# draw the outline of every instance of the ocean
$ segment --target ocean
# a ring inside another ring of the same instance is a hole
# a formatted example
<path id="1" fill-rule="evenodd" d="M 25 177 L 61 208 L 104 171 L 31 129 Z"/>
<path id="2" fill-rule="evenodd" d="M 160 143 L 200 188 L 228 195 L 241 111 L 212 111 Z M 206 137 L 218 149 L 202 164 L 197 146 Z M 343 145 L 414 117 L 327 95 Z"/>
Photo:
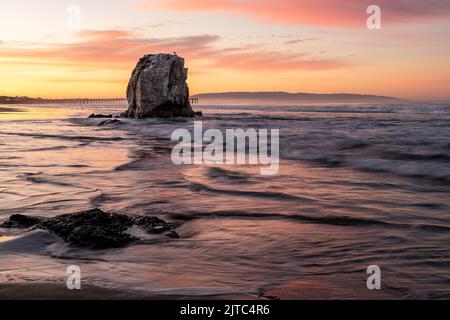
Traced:
<path id="1" fill-rule="evenodd" d="M 253 297 L 292 299 L 450 299 L 450 103 L 399 103 L 395 104 L 197 105 L 204 112 L 203 128 L 280 129 L 280 167 L 277 175 L 261 176 L 259 166 L 243 165 L 174 165 L 171 160 L 172 147 L 171 134 L 177 128 L 193 129 L 194 119 L 172 119 L 124 120 L 122 125 L 97 126 L 103 119 L 86 119 L 90 113 L 121 113 L 127 106 L 85 106 L 81 108 L 66 106 L 0 106 L 0 224 L 14 214 L 49 217 L 96 208 L 131 215 L 152 215 L 175 223 L 181 239 L 172 239 L 162 235 L 142 235 L 139 242 L 119 249 L 97 250 L 70 247 L 54 235 L 43 230 L 9 230 L 0 228 L 0 284 L 21 283 L 65 283 L 67 266 L 76 265 L 82 269 L 82 283 L 119 290 L 178 296 L 247 295 Z M 367 268 L 372 265 L 380 266 L 382 290 L 367 290 Z"/>

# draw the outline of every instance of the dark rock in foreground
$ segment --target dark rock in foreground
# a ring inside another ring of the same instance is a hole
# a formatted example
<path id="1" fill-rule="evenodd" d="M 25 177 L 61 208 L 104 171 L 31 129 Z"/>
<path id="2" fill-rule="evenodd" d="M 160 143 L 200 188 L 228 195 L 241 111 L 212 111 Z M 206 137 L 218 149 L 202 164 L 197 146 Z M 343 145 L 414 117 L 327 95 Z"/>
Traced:
<path id="1" fill-rule="evenodd" d="M 20 228 L 18 229 L 28 228 L 32 227 L 42 222 L 42 219 L 35 217 L 30 217 L 17 214 L 18 215 L 13 215 L 9 218 L 10 219 L 1 225 L 1 226 L 5 228 Z"/>
<path id="2" fill-rule="evenodd" d="M 112 214 L 106 213 L 98 209 L 88 211 L 75 214 L 64 215 L 48 219 L 41 224 L 41 227 L 51 231 L 69 243 L 76 246 L 83 247 L 103 248 L 120 247 L 138 239 L 126 233 L 126 230 L 133 225 L 133 219 L 129 216 L 117 214 Z"/>
<path id="3" fill-rule="evenodd" d="M 62 215 L 57 217 L 45 219 L 46 218 L 29 217 L 21 215 L 14 215 L 7 221 L 0 226 L 6 228 L 27 228 L 34 227 L 51 231 L 68 243 L 74 246 L 81 247 L 87 247 L 96 249 L 115 248 L 124 246 L 139 239 L 131 235 L 126 232 L 130 227 L 135 226 L 141 227 L 151 234 L 161 234 L 167 232 L 170 238 L 177 238 L 178 235 L 170 224 L 156 217 L 132 217 L 122 214 L 106 213 L 99 209 L 95 209 L 87 211 L 73 214 Z"/>
<path id="4" fill-rule="evenodd" d="M 159 117 L 163 118 L 180 117 L 193 117 L 194 113 L 190 104 L 189 93 L 189 89 L 186 82 L 187 78 L 188 70 L 184 67 L 185 63 L 184 59 L 176 55 L 164 54 L 150 54 L 141 58 L 132 73 L 127 90 L 127 97 L 129 108 L 123 115 L 123 117 L 134 118 L 142 118 Z"/>

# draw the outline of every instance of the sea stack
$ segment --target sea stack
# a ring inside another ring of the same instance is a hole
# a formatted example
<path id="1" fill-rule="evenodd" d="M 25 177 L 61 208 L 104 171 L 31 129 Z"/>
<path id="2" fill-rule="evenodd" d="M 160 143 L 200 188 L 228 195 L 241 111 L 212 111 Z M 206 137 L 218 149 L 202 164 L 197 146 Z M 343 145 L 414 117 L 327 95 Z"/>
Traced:
<path id="1" fill-rule="evenodd" d="M 189 89 L 186 82 L 188 73 L 188 69 L 184 67 L 185 63 L 184 59 L 176 55 L 168 54 L 152 54 L 144 56 L 140 59 L 132 73 L 127 90 L 127 97 L 129 108 L 123 115 L 123 117 L 140 119 L 144 118 L 159 117 L 163 118 L 182 117 L 193 117 L 194 113 L 190 104 L 189 93 Z"/>

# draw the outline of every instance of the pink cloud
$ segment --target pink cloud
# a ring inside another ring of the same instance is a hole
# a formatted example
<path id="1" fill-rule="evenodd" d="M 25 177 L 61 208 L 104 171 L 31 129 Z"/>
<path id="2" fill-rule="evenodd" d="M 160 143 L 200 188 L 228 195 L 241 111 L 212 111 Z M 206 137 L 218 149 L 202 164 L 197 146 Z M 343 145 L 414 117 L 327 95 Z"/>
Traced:
<path id="1" fill-rule="evenodd" d="M 319 58 L 300 53 L 267 51 L 257 45 L 250 45 L 239 47 L 220 47 L 217 43 L 220 38 L 215 35 L 207 35 L 167 38 L 150 38 L 146 39 L 137 37 L 131 32 L 116 30 L 84 30 L 78 34 L 77 42 L 63 44 L 53 44 L 42 47 L 36 47 L 26 43 L 21 46 L 0 46 L 0 56 L 22 63 L 45 63 L 57 66 L 65 65 L 88 69 L 129 69 L 143 54 L 162 52 L 171 52 L 176 51 L 181 55 L 186 58 L 189 65 L 201 62 L 203 68 L 213 67 L 223 69 L 246 71 L 280 71 L 323 70 L 339 68 L 348 65 L 338 59 L 330 58 Z"/>
<path id="2" fill-rule="evenodd" d="M 142 0 L 136 6 L 149 9 L 161 9 L 184 12 L 208 12 L 229 13 L 246 16 L 268 22 L 297 25 L 310 25 L 340 27 L 362 27 L 366 25 L 367 15 L 366 11 L 369 5 L 376 4 L 382 8 L 383 23 L 388 24 L 393 24 L 418 21 L 428 19 L 450 17 L 450 0 L 379 0 L 375 1 L 363 0 L 283 0 L 276 1 L 270 0 L 155 0 Z"/>
<path id="3" fill-rule="evenodd" d="M 216 68 L 240 70 L 256 72 L 260 71 L 264 72 L 271 71 L 312 71 L 336 69 L 349 66 L 349 64 L 338 59 L 326 58 L 321 58 L 311 57 L 304 54 L 272 52 L 264 51 L 258 51 L 256 52 L 250 52 L 230 53 L 220 54 L 213 59 L 212 66 Z"/>
<path id="4" fill-rule="evenodd" d="M 317 41 L 320 39 L 318 38 L 298 38 L 296 39 L 286 40 L 284 43 L 288 45 L 295 44 L 305 43 L 308 42 Z"/>
<path id="5" fill-rule="evenodd" d="M 46 60 L 50 63 L 59 63 L 62 61 L 69 63 L 77 63 L 96 64 L 100 67 L 105 64 L 130 62 L 135 60 L 146 53 L 157 52 L 173 52 L 175 49 L 183 52 L 187 52 L 191 55 L 207 52 L 209 44 L 217 40 L 217 36 L 206 35 L 177 38 L 151 38 L 147 39 L 136 37 L 130 32 L 115 30 L 84 30 L 79 33 L 75 42 L 62 44 L 49 44 L 43 47 L 36 47 L 35 44 L 28 43 L 8 46 L 7 42 L 0 50 L 2 57 L 12 57 L 20 60 L 30 58 L 42 60 Z"/>

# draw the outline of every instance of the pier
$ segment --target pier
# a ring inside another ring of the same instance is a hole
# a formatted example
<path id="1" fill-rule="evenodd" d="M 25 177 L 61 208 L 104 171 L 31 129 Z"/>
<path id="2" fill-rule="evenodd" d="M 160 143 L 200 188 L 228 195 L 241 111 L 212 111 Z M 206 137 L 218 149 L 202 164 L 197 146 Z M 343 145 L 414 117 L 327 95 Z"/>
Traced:
<path id="1" fill-rule="evenodd" d="M 119 105 L 128 104 L 127 100 L 122 98 L 112 99 L 84 99 L 34 99 L 26 103 L 33 104 L 41 105 L 52 104 L 75 105 Z M 197 98 L 190 98 L 191 104 L 199 104 L 199 99 Z"/>
<path id="2" fill-rule="evenodd" d="M 128 105 L 127 99 L 121 98 L 104 98 L 98 99 L 82 98 L 60 99 L 44 98 L 46 99 L 40 98 L 18 97 L 0 97 L 0 104 L 16 104 L 39 105 L 73 105 L 77 106 L 86 105 Z M 190 104 L 199 104 L 199 98 L 189 98 Z"/>
<path id="3" fill-rule="evenodd" d="M 120 105 L 127 104 L 127 100 L 122 98 L 110 99 L 91 99 L 85 98 L 87 99 L 36 99 L 30 102 L 30 104 L 44 105 L 49 104 L 53 104 L 74 105 Z"/>

